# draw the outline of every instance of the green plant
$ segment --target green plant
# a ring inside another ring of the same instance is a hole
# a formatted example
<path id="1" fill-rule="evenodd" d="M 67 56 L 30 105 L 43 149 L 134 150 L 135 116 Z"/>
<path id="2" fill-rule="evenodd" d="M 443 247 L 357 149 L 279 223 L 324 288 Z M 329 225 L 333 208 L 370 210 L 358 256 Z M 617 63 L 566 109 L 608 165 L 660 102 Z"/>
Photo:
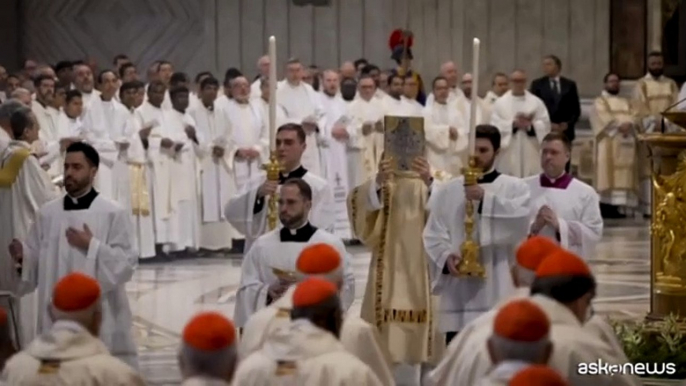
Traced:
<path id="1" fill-rule="evenodd" d="M 651 378 L 670 379 L 686 379 L 686 335 L 685 326 L 674 314 L 659 322 L 634 322 L 609 320 L 629 360 L 633 363 L 656 364 L 674 363 L 676 367 L 676 373 L 671 375 L 666 373 L 649 375 Z"/>

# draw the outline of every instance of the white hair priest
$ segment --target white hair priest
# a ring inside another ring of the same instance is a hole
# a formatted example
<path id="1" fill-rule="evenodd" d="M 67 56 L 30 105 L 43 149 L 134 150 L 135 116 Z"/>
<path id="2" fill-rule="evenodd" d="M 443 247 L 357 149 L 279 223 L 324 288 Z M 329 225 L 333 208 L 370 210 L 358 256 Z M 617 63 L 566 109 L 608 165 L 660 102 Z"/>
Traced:
<path id="1" fill-rule="evenodd" d="M 244 327 L 251 315 L 281 298 L 286 293 L 287 289 L 297 281 L 296 268 L 297 259 L 303 249 L 312 244 L 323 243 L 333 246 L 342 256 L 346 256 L 346 250 L 341 240 L 329 232 L 319 229 L 308 220 L 313 204 L 313 191 L 305 179 L 297 178 L 286 179 L 281 188 L 279 195 L 279 219 L 283 227 L 267 233 L 257 238 L 248 253 L 245 255 L 241 269 L 241 280 L 236 297 L 235 322 L 238 327 Z M 343 266 L 345 281 L 341 293 L 342 304 L 346 310 L 354 300 L 354 276 L 344 273 L 350 270 L 348 265 Z"/>

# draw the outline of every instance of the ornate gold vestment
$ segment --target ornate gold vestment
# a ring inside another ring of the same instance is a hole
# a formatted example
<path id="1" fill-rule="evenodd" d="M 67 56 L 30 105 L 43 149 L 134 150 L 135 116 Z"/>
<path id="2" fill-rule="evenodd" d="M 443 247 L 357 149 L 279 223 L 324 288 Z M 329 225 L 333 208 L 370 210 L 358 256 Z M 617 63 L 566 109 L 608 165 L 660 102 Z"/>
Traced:
<path id="1" fill-rule="evenodd" d="M 428 196 L 428 189 L 422 180 L 416 177 L 403 177 L 390 180 L 382 191 L 383 208 L 375 211 L 368 208 L 371 180 L 354 189 L 348 197 L 348 209 L 355 235 L 373 252 L 368 281 L 362 305 L 362 318 L 377 327 L 383 344 L 391 354 L 393 362 L 413 364 L 429 362 L 435 354 L 434 346 L 432 300 L 429 287 L 428 262 L 423 245 L 422 236 L 427 214 L 425 209 Z"/>

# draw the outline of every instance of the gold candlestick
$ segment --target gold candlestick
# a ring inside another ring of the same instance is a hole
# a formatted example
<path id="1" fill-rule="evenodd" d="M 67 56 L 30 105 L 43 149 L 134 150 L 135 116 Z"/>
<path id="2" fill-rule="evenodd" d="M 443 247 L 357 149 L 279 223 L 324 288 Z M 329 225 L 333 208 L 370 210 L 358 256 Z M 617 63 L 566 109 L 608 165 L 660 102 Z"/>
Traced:
<path id="1" fill-rule="evenodd" d="M 479 261 L 480 247 L 478 243 L 474 238 L 474 227 L 475 223 L 474 212 L 474 205 L 472 201 L 465 199 L 465 220 L 464 224 L 465 230 L 465 239 L 460 247 L 461 259 L 455 267 L 461 277 L 476 277 L 485 278 L 485 270 Z M 461 169 L 464 176 L 464 185 L 469 186 L 476 185 L 479 177 L 482 175 L 483 171 L 476 166 L 476 157 L 471 156 L 467 167 Z"/>
<path id="2" fill-rule="evenodd" d="M 269 162 L 261 166 L 266 172 L 268 181 L 279 181 L 279 173 L 283 170 L 281 164 L 278 159 L 275 151 L 271 151 Z M 278 194 L 274 193 L 269 197 L 267 217 L 269 230 L 273 230 L 277 227 L 278 221 Z"/>

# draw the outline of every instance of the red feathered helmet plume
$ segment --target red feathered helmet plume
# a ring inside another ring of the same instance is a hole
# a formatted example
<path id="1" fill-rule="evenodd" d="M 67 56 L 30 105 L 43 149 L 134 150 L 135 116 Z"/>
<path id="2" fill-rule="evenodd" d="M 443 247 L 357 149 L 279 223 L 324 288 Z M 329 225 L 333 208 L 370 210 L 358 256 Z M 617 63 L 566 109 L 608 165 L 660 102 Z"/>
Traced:
<path id="1" fill-rule="evenodd" d="M 413 36 L 411 32 L 407 30 L 399 29 L 395 29 L 391 34 L 389 38 L 389 47 L 392 52 L 391 58 L 400 63 L 403 56 L 404 47 L 405 43 L 407 43 L 407 58 L 412 59 L 412 54 L 410 49 L 413 44 Z M 407 42 L 405 40 L 407 37 Z"/>

